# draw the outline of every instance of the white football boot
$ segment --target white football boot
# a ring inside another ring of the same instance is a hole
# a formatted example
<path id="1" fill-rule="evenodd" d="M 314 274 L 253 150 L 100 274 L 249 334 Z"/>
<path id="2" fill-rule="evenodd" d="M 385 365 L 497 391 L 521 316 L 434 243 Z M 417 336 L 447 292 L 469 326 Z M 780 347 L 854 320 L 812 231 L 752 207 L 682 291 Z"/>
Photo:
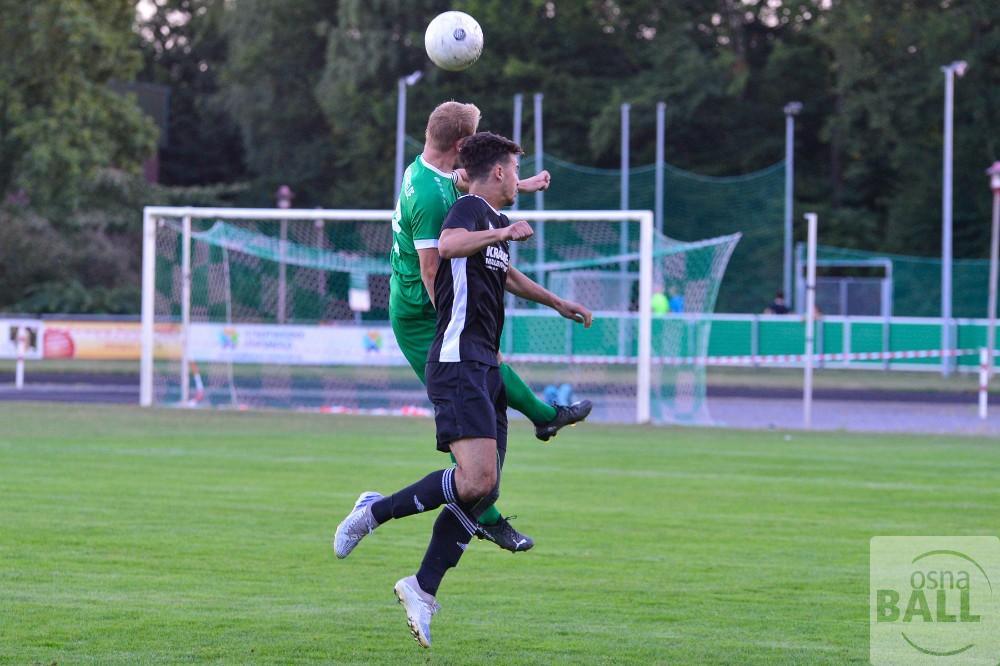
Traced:
<path id="1" fill-rule="evenodd" d="M 420 587 L 415 576 L 409 576 L 398 581 L 393 588 L 399 602 L 405 609 L 407 616 L 407 621 L 412 635 L 419 645 L 425 648 L 429 648 L 431 644 L 430 622 L 433 616 L 440 610 L 440 606 L 436 601 L 435 597 L 423 591 Z"/>
<path id="2" fill-rule="evenodd" d="M 379 492 L 367 491 L 360 495 L 351 512 L 337 527 L 333 542 L 333 547 L 337 557 L 341 559 L 346 558 L 363 538 L 375 530 L 378 524 L 372 515 L 370 505 L 383 497 Z"/>

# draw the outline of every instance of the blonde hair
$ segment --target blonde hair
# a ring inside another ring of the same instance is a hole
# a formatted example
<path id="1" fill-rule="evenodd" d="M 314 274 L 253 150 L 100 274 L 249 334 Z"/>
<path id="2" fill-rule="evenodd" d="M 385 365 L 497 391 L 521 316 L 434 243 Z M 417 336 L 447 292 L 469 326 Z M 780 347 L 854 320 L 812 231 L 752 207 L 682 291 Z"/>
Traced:
<path id="1" fill-rule="evenodd" d="M 449 101 L 437 106 L 430 115 L 425 132 L 425 140 L 432 148 L 444 152 L 452 149 L 456 142 L 474 134 L 477 130 L 481 114 L 480 110 L 474 104 Z"/>

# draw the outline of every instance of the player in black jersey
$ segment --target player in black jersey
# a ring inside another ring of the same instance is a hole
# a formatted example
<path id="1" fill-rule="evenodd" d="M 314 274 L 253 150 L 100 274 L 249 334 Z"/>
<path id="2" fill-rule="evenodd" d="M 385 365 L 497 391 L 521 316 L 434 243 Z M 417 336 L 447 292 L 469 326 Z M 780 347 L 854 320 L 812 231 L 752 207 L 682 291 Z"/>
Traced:
<path id="1" fill-rule="evenodd" d="M 334 546 L 338 557 L 346 557 L 362 538 L 386 521 L 445 506 L 436 520 L 428 548 L 418 573 L 396 582 L 395 593 L 406 610 L 411 633 L 421 646 L 430 647 L 430 620 L 439 608 L 435 596 L 446 570 L 456 565 L 477 528 L 476 519 L 499 498 L 500 475 L 506 451 L 507 429 L 506 398 L 498 360 L 500 338 L 504 321 L 504 291 L 551 307 L 565 317 L 590 327 L 592 313 L 581 305 L 560 299 L 509 265 L 509 242 L 526 240 L 534 233 L 526 221 L 511 222 L 497 210 L 513 202 L 517 190 L 519 145 L 495 134 L 483 132 L 469 137 L 460 148 L 460 158 L 470 180 L 470 194 L 456 200 L 444 221 L 438 247 L 441 259 L 435 280 L 436 334 L 426 361 L 426 390 L 434 406 L 438 450 L 453 453 L 458 466 L 436 472 L 388 497 L 375 492 L 362 493 L 348 517 L 338 526 Z"/>

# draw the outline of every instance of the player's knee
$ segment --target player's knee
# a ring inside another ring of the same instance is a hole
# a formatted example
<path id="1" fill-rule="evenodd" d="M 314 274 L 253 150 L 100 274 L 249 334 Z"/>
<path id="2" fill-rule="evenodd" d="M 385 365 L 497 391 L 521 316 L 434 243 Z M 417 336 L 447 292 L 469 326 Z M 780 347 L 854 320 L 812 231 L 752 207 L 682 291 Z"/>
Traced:
<path id="1" fill-rule="evenodd" d="M 475 501 L 483 498 L 489 495 L 496 484 L 496 474 L 485 471 L 476 475 L 472 481 L 469 489 L 471 497 L 468 499 Z"/>
<path id="2" fill-rule="evenodd" d="M 469 471 L 463 474 L 459 484 L 459 495 L 462 500 L 468 502 L 475 502 L 490 495 L 494 490 L 497 485 L 497 473 L 495 469 L 483 468 Z"/>

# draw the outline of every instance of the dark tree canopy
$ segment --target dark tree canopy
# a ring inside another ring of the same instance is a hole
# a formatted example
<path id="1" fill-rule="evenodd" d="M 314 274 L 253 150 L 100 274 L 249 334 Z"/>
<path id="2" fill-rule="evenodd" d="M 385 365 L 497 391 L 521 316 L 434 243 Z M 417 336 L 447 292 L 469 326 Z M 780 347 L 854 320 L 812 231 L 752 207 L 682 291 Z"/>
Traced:
<path id="1" fill-rule="evenodd" d="M 619 104 L 632 103 L 632 165 L 653 161 L 655 103 L 667 103 L 667 161 L 707 176 L 737 175 L 772 165 L 784 158 L 784 104 L 793 99 L 805 103 L 797 125 L 796 206 L 821 213 L 825 244 L 934 256 L 939 252 L 944 63 L 968 60 L 968 74 L 955 84 L 955 256 L 986 256 L 990 199 L 983 170 L 1000 155 L 1000 4 L 993 0 L 582 0 L 409 0 L 146 0 L 138 5 L 126 0 L 0 0 L 0 186 L 4 217 L 54 230 L 84 229 L 107 256 L 127 256 L 136 246 L 137 222 L 122 213 L 148 202 L 219 201 L 268 206 L 279 183 L 296 190 L 295 205 L 362 208 L 391 206 L 397 79 L 419 69 L 424 78 L 409 90 L 408 134 L 420 138 L 427 113 L 445 98 L 476 102 L 483 111 L 482 129 L 511 134 L 513 94 L 526 93 L 524 145 L 531 154 L 531 93 L 545 94 L 545 150 L 581 166 L 619 167 Z M 423 30 L 431 17 L 446 9 L 465 9 L 483 24 L 487 44 L 481 61 L 464 73 L 434 69 L 423 53 Z M 169 140 L 160 149 L 162 189 L 135 184 L 140 166 L 153 150 L 155 130 L 130 98 L 114 92 L 109 84 L 136 80 L 170 86 Z M 11 268 L 24 286 L 42 278 L 111 289 L 135 279 L 134 268 L 47 277 Z M 24 289 L 6 294 L 7 304 L 24 301 Z"/>

